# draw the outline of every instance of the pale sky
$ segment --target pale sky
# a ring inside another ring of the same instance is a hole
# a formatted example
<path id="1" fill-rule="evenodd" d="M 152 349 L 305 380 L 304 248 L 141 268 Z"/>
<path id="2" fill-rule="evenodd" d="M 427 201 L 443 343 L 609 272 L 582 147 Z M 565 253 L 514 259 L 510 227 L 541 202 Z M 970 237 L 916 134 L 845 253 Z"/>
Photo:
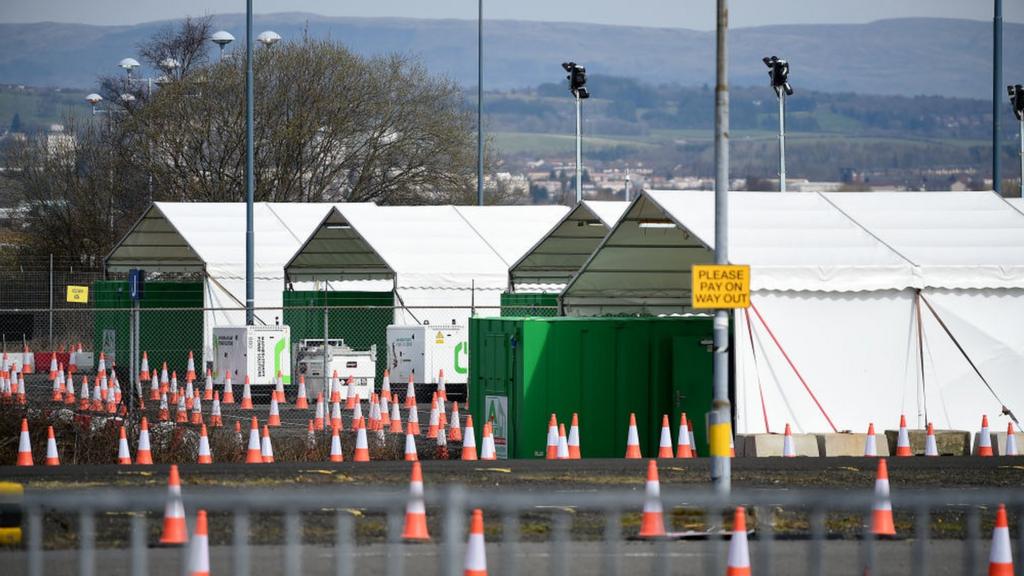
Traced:
<path id="1" fill-rule="evenodd" d="M 918 17 L 960 18 L 990 21 L 994 2 L 987 0 L 730 0 L 731 26 L 740 27 L 777 24 L 832 23 L 860 23 L 889 18 Z M 502 1 L 484 0 L 484 19 L 513 19 L 690 28 L 708 30 L 714 28 L 715 0 L 506 0 Z M 244 12 L 246 2 L 238 0 L 0 0 L 0 22 L 27 22 L 50 21 L 95 24 L 128 24 L 210 14 Z M 257 14 L 280 12 L 310 12 L 330 16 L 438 18 L 476 19 L 477 3 L 473 0 L 376 0 L 372 1 L 334 0 L 254 0 L 254 8 Z M 1024 23 L 1024 0 L 1004 0 L 1004 21 Z"/>

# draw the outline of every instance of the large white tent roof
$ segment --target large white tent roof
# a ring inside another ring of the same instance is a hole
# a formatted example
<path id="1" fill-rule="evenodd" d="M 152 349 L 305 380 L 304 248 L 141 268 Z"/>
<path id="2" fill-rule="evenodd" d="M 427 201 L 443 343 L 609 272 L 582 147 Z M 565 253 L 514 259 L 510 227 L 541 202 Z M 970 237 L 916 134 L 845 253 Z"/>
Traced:
<path id="1" fill-rule="evenodd" d="M 569 212 L 568 207 L 557 205 L 544 205 L 540 206 L 455 206 L 456 210 L 490 247 L 495 251 L 508 267 L 517 261 L 531 248 L 538 238 L 544 235 L 563 217 Z"/>
<path id="2" fill-rule="evenodd" d="M 548 230 L 546 234 L 511 266 L 509 273 L 511 287 L 530 285 L 530 290 L 535 286 L 541 289 L 560 288 L 575 274 L 604 237 L 624 213 L 630 203 L 618 201 L 582 201 L 569 211 Z"/>

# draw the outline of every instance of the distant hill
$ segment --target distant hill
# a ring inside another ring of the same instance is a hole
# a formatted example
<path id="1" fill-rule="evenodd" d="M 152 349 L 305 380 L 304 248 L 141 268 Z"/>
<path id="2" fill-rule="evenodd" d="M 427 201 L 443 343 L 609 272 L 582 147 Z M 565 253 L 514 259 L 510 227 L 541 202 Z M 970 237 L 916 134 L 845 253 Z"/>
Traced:
<path id="1" fill-rule="evenodd" d="M 850 25 L 796 25 L 733 29 L 730 34 L 731 83 L 739 85 L 762 85 L 768 81 L 761 57 L 775 53 L 793 62 L 791 80 L 797 89 L 894 95 L 926 94 L 974 98 L 990 98 L 991 24 L 975 21 L 939 19 L 897 19 Z M 500 90 L 528 87 L 562 79 L 561 62 L 571 59 L 584 63 L 591 73 L 639 79 L 651 84 L 672 83 L 695 86 L 713 83 L 715 34 L 698 30 L 494 20 L 485 22 L 485 87 Z M 91 87 L 98 75 L 116 73 L 116 61 L 135 53 L 136 46 L 168 22 L 157 22 L 128 26 L 94 26 L 56 23 L 0 24 L 0 83 L 19 83 L 31 85 Z M 432 72 L 444 74 L 468 87 L 476 84 L 476 25 L 474 21 L 448 20 L 335 18 L 299 13 L 256 16 L 256 30 L 273 29 L 288 39 L 303 36 L 336 38 L 364 55 L 396 51 L 418 55 Z M 1004 30 L 1006 79 L 1024 79 L 1024 59 L 1009 56 L 1024 54 L 1024 25 L 1007 23 Z M 245 23 L 241 15 L 217 15 L 215 24 L 242 38 Z"/>

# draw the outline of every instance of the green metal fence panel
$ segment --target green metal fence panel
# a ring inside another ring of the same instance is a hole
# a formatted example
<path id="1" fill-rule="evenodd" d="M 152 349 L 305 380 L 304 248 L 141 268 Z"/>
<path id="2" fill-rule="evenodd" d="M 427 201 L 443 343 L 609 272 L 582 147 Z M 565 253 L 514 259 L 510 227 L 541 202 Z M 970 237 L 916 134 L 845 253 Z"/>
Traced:
<path id="1" fill-rule="evenodd" d="M 550 317 L 557 316 L 558 293 L 512 293 L 506 292 L 501 294 L 501 317 Z"/>

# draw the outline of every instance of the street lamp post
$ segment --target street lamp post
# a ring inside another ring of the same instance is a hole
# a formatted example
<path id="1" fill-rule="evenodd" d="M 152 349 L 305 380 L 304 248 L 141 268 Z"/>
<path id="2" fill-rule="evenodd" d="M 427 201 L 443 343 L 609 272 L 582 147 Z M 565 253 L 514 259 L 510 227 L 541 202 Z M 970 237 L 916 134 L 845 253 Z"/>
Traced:
<path id="1" fill-rule="evenodd" d="M 223 61 L 224 48 L 229 44 L 235 40 L 234 36 L 228 32 L 223 30 L 221 30 L 214 33 L 211 37 L 212 42 L 218 45 L 219 49 L 219 61 Z"/>
<path id="2" fill-rule="evenodd" d="M 246 78 L 245 82 L 246 92 L 245 124 L 246 128 L 246 276 L 245 280 L 246 288 L 246 325 L 253 325 L 254 321 L 254 181 L 254 138 L 253 134 L 254 98 L 253 75 L 253 0 L 247 0 L 246 5 Z"/>
<path id="3" fill-rule="evenodd" d="M 483 10 L 483 0 L 478 0 L 478 74 L 477 107 L 477 155 L 478 153 L 477 162 L 477 197 L 479 205 L 484 205 L 484 146 L 482 121 L 483 105 L 483 47 L 482 38 L 483 28 L 482 24 Z"/>
<path id="4" fill-rule="evenodd" d="M 793 94 L 793 90 L 788 82 L 789 66 L 788 62 L 775 56 L 762 58 L 769 70 L 768 74 L 770 78 L 772 87 L 776 93 L 779 105 L 779 164 L 780 192 L 786 192 L 785 136 L 785 98 Z"/>
<path id="5" fill-rule="evenodd" d="M 1020 84 L 1007 86 L 1007 90 L 1012 108 L 1019 124 L 1019 148 L 1020 176 L 1019 195 L 1024 198 L 1024 87 Z"/>
<path id="6" fill-rule="evenodd" d="M 582 200 L 582 152 L 581 133 L 582 111 L 582 100 L 589 98 L 589 90 L 585 87 L 586 81 L 586 68 L 578 65 L 574 62 L 567 62 L 562 64 L 563 69 L 568 73 L 569 89 L 574 96 L 576 108 L 576 170 L 575 187 L 577 204 Z"/>

